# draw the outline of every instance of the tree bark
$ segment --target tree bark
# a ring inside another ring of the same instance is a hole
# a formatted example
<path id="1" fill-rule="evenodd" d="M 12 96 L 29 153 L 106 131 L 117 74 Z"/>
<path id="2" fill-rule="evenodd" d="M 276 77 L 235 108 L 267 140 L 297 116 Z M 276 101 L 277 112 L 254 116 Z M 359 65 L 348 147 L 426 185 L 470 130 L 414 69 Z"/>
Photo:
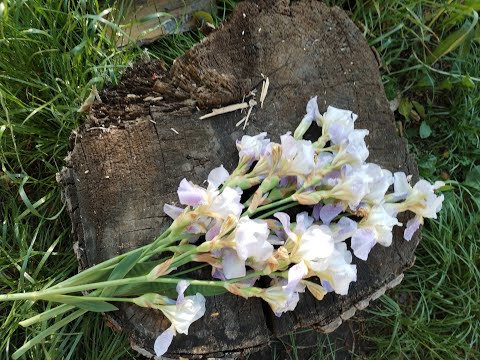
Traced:
<path id="1" fill-rule="evenodd" d="M 61 177 L 66 202 L 72 219 L 74 236 L 81 269 L 150 242 L 170 224 L 162 210 L 163 204 L 175 202 L 178 183 L 183 177 L 200 184 L 205 180 L 210 170 L 222 164 L 229 170 L 233 170 L 238 159 L 234 141 L 244 135 L 267 131 L 271 140 L 278 141 L 281 134 L 295 129 L 304 114 L 306 101 L 317 94 L 321 113 L 328 105 L 351 110 L 359 115 L 356 126 L 371 131 L 366 140 L 370 151 L 369 161 L 393 171 L 402 171 L 417 176 L 416 164 L 408 154 L 405 141 L 396 135 L 393 116 L 386 99 L 375 58 L 362 34 L 343 11 L 316 1 L 265 1 L 240 2 L 231 16 L 220 28 L 177 60 L 168 71 L 160 62 L 140 63 L 125 73 L 120 83 L 100 93 L 103 103 L 94 105 L 87 124 L 72 136 L 73 148 Z M 358 267 L 358 281 L 351 286 L 348 297 L 329 294 L 320 303 L 308 294 L 303 296 L 296 310 L 277 318 L 257 299 L 246 300 L 229 295 L 208 297 L 206 315 L 190 327 L 189 335 L 176 335 L 168 355 L 195 358 L 239 357 L 256 352 L 258 359 L 268 353 L 270 340 L 302 328 L 314 328 L 322 332 L 330 332 L 373 299 L 401 281 L 403 271 L 412 265 L 419 235 L 407 242 L 402 239 L 402 229 L 395 228 L 393 245 L 387 249 L 378 245 L 371 252 L 367 262 L 354 261 Z M 129 334 L 133 347 L 145 355 L 152 356 L 154 339 L 170 324 L 159 312 L 125 304 L 116 313 L 109 313 L 110 320 Z M 244 115 L 238 111 L 204 120 L 198 118 L 213 108 L 239 102 L 255 88 L 260 92 L 263 75 L 269 78 L 270 86 L 263 108 L 255 106 L 245 131 L 235 125 Z M 319 132 L 311 131 L 307 135 L 314 138 Z M 408 217 L 403 215 L 399 220 L 405 223 Z"/>

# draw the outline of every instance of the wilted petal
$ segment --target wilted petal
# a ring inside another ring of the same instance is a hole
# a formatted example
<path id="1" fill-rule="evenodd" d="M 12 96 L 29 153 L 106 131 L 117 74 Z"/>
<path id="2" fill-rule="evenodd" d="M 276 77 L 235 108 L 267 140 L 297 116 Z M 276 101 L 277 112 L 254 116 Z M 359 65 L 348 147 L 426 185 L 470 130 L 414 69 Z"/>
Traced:
<path id="1" fill-rule="evenodd" d="M 249 159 L 252 161 L 260 160 L 258 159 L 265 153 L 267 145 L 270 143 L 270 139 L 266 139 L 267 133 L 263 132 L 255 136 L 250 136 L 246 135 L 242 137 L 241 141 L 237 140 L 236 145 L 239 152 L 239 157 L 240 159 L 244 158 Z"/>
<path id="2" fill-rule="evenodd" d="M 299 246 L 291 256 L 292 261 L 299 263 L 303 260 L 317 261 L 330 256 L 334 248 L 334 243 L 330 229 L 324 225 L 312 225 L 301 237 Z"/>
<path id="3" fill-rule="evenodd" d="M 331 140 L 333 144 L 339 144 L 347 140 L 349 133 L 353 130 L 339 123 L 334 123 L 330 125 L 328 133 Z"/>
<path id="4" fill-rule="evenodd" d="M 320 112 L 319 111 L 317 99 L 317 96 L 313 97 L 308 101 L 306 108 L 306 116 L 308 116 L 312 121 L 320 118 L 321 116 Z"/>
<path id="5" fill-rule="evenodd" d="M 371 179 L 362 172 L 360 167 L 354 168 L 349 165 L 344 165 L 342 169 L 340 181 L 329 191 L 332 198 L 347 202 L 351 209 L 355 209 L 359 204 L 360 202 L 369 191 L 369 183 Z"/>
<path id="6" fill-rule="evenodd" d="M 334 255 L 330 259 L 329 268 L 331 275 L 331 279 L 328 280 L 336 293 L 342 295 L 347 295 L 350 283 L 356 281 L 357 277 L 356 273 L 357 273 L 355 265 L 351 265 L 352 257 L 351 253 L 347 249 L 345 243 L 336 243 Z"/>
<path id="7" fill-rule="evenodd" d="M 314 221 L 319 221 L 320 217 L 320 212 L 323 206 L 323 205 L 319 203 L 315 205 L 314 206 L 312 212 L 312 217 L 316 220 Z"/>
<path id="8" fill-rule="evenodd" d="M 404 239 L 408 241 L 410 241 L 412 238 L 414 234 L 419 228 L 421 224 L 421 223 L 417 217 L 414 217 L 407 222 L 405 231 L 404 232 Z"/>
<path id="9" fill-rule="evenodd" d="M 296 222 L 295 231 L 298 235 L 303 233 L 313 224 L 314 220 L 313 218 L 309 216 L 307 212 L 302 212 L 296 215 Z"/>
<path id="10" fill-rule="evenodd" d="M 284 312 L 296 310 L 295 309 L 299 301 L 299 294 L 298 292 L 294 292 L 290 294 L 286 300 L 285 304 L 281 307 L 277 308 L 274 312 L 274 314 L 278 317 L 280 317 Z"/>
<path id="11" fill-rule="evenodd" d="M 244 260 L 248 258 L 252 258 L 257 262 L 264 261 L 272 255 L 273 251 L 273 247 L 267 240 L 270 233 L 267 222 L 260 220 L 255 220 L 249 219 L 248 216 L 242 217 L 238 223 L 235 234 L 236 249 L 239 257 Z"/>
<path id="12" fill-rule="evenodd" d="M 405 199 L 407 196 L 412 190 L 412 188 L 408 182 L 406 174 L 403 172 L 397 172 L 393 174 L 394 178 L 394 194 L 393 194 L 395 197 L 394 201 L 399 201 Z"/>
<path id="13" fill-rule="evenodd" d="M 177 304 L 183 302 L 185 298 L 184 295 L 184 293 L 189 284 L 186 280 L 182 280 L 178 282 L 176 286 L 176 290 L 178 295 L 177 298 Z"/>
<path id="14" fill-rule="evenodd" d="M 401 224 L 395 216 L 393 216 L 387 212 L 384 206 L 374 206 L 369 212 L 366 218 L 363 219 L 359 224 L 359 228 L 368 229 L 372 230 L 374 233 L 376 242 L 384 246 L 390 246 L 392 239 L 392 231 L 394 226 L 400 226 Z"/>
<path id="15" fill-rule="evenodd" d="M 224 273 L 223 274 L 223 269 L 217 268 L 212 268 L 212 278 L 224 281 L 225 280 L 227 280 Z"/>
<path id="16" fill-rule="evenodd" d="M 205 240 L 207 241 L 211 241 L 214 237 L 218 235 L 221 229 L 221 226 L 217 223 L 209 229 L 205 235 Z"/>
<path id="17" fill-rule="evenodd" d="M 364 138 L 369 134 L 369 130 L 353 130 L 348 137 L 348 144 L 346 150 L 350 155 L 354 159 L 360 164 L 361 164 L 368 158 L 369 154 Z"/>
<path id="18" fill-rule="evenodd" d="M 231 215 L 239 217 L 243 209 L 243 205 L 240 201 L 242 192 L 240 189 L 236 188 L 225 187 L 222 192 L 222 193 L 217 196 L 215 196 L 210 205 L 209 210 L 224 219 Z"/>
<path id="19" fill-rule="evenodd" d="M 317 124 L 323 128 L 327 132 L 332 124 L 342 124 L 342 126 L 348 129 L 353 129 L 354 125 L 354 121 L 357 119 L 357 115 L 348 110 L 339 109 L 332 106 L 329 106 L 324 114 L 317 119 Z"/>
<path id="20" fill-rule="evenodd" d="M 181 204 L 186 205 L 193 206 L 197 206 L 202 205 L 207 203 L 208 199 L 207 191 L 204 189 L 184 179 L 181 180 L 177 193 Z"/>
<path id="21" fill-rule="evenodd" d="M 327 152 L 322 152 L 318 154 L 316 159 L 315 168 L 317 170 L 321 169 L 322 167 L 326 165 L 330 165 L 335 156 L 334 155 L 333 153 Z"/>
<path id="22" fill-rule="evenodd" d="M 172 218 L 174 221 L 184 210 L 185 209 L 169 204 L 164 204 L 163 211 L 164 209 L 165 214 Z"/>
<path id="23" fill-rule="evenodd" d="M 368 257 L 370 251 L 376 243 L 375 238 L 375 233 L 370 229 L 358 229 L 351 239 L 351 246 L 354 253 L 356 257 L 362 260 L 366 261 Z"/>
<path id="24" fill-rule="evenodd" d="M 366 175 L 370 177 L 371 181 L 369 187 L 369 191 L 362 201 L 377 205 L 384 203 L 385 195 L 389 187 L 393 184 L 394 180 L 391 172 L 387 170 L 383 169 L 379 166 L 375 164 L 370 163 L 363 166 L 363 169 Z"/>
<path id="25" fill-rule="evenodd" d="M 282 313 L 289 311 L 293 311 L 298 303 L 299 299 L 299 292 L 304 292 L 305 287 L 302 283 L 297 283 L 295 289 L 292 282 L 292 287 L 288 287 L 288 283 L 284 280 L 283 280 L 274 286 L 267 288 L 261 296 L 264 300 L 268 302 L 272 310 L 277 317 L 281 316 Z"/>
<path id="26" fill-rule="evenodd" d="M 184 296 L 184 292 L 189 283 L 183 280 L 177 284 L 178 297 L 175 305 L 162 305 L 157 308 L 170 320 L 175 331 L 179 333 L 188 334 L 188 329 L 190 325 L 204 315 L 205 311 L 205 299 L 202 295 L 198 293 L 194 296 Z"/>
<path id="27" fill-rule="evenodd" d="M 209 186 L 214 187 L 212 188 L 218 189 L 220 185 L 222 185 L 229 176 L 229 174 L 227 170 L 221 164 L 221 166 L 214 169 L 210 172 L 208 176 L 208 180 Z"/>
<path id="28" fill-rule="evenodd" d="M 317 101 L 317 96 L 309 100 L 307 104 L 306 110 L 306 114 L 296 129 L 294 133 L 294 139 L 301 139 L 305 133 L 309 128 L 311 124 L 315 119 L 320 117 L 320 113 L 319 113 Z"/>
<path id="29" fill-rule="evenodd" d="M 159 357 L 165 354 L 168 350 L 168 349 L 172 342 L 173 338 L 176 334 L 176 333 L 174 328 L 172 324 L 168 329 L 164 331 L 161 335 L 156 338 L 154 345 L 154 350 L 157 357 Z"/>
<path id="30" fill-rule="evenodd" d="M 324 287 L 327 292 L 331 292 L 335 290 L 333 288 L 327 280 L 321 280 L 321 283 L 323 287 Z"/>
<path id="31" fill-rule="evenodd" d="M 342 217 L 337 223 L 331 226 L 331 229 L 333 226 L 333 237 L 335 241 L 335 242 L 339 242 L 344 241 L 349 238 L 354 234 L 357 229 L 357 223 L 353 220 L 347 217 Z"/>
<path id="32" fill-rule="evenodd" d="M 282 153 L 278 172 L 279 170 L 280 176 L 294 175 L 292 176 L 301 175 L 306 176 L 312 172 L 315 166 L 314 148 L 311 141 L 301 140 L 296 140 L 288 133 L 281 136 Z"/>
<path id="33" fill-rule="evenodd" d="M 275 235 L 269 235 L 267 239 L 268 242 L 272 245 L 284 245 L 285 241 L 284 241 L 277 236 Z"/>
<path id="34" fill-rule="evenodd" d="M 295 241 L 297 240 L 297 236 L 290 229 L 290 218 L 288 214 L 282 212 L 278 212 L 273 215 L 281 222 L 281 223 L 284 229 L 284 230 L 288 237 Z"/>
<path id="35" fill-rule="evenodd" d="M 225 249 L 223 253 L 222 259 L 222 263 L 223 273 L 226 279 L 231 279 L 246 276 L 245 260 L 241 259 L 235 251 L 230 249 Z"/>
<path id="36" fill-rule="evenodd" d="M 304 262 L 303 261 L 291 267 L 288 272 L 288 282 L 285 288 L 286 292 L 291 292 L 295 291 L 297 287 L 300 282 L 308 273 L 308 269 Z"/>
<path id="37" fill-rule="evenodd" d="M 320 218 L 325 225 L 329 225 L 331 221 L 343 211 L 343 206 L 339 204 L 328 204 L 324 206 L 323 207 L 320 212 Z"/>
<path id="38" fill-rule="evenodd" d="M 282 177 L 278 185 L 281 187 L 286 187 L 291 186 L 297 183 L 297 177 L 295 176 L 284 176 L 286 177 Z"/>

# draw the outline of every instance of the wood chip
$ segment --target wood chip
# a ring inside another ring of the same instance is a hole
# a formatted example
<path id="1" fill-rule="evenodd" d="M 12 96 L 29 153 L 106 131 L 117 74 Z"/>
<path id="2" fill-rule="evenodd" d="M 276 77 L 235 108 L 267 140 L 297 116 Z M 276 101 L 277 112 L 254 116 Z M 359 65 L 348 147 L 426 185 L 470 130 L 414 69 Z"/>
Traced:
<path id="1" fill-rule="evenodd" d="M 251 114 L 253 107 L 257 105 L 257 102 L 253 99 L 251 99 L 248 104 L 249 104 L 249 108 L 246 116 L 241 119 L 236 125 L 236 127 L 240 126 L 242 123 L 244 124 L 243 129 L 245 129 L 248 123 L 248 120 Z"/>
<path id="2" fill-rule="evenodd" d="M 260 99 L 261 108 L 263 108 L 263 104 L 265 99 L 266 98 L 269 86 L 269 79 L 267 76 L 264 80 L 264 81 L 262 84 L 262 88 L 261 92 Z"/>
<path id="3" fill-rule="evenodd" d="M 211 113 L 203 115 L 199 119 L 203 120 L 212 117 L 226 113 L 248 108 L 249 104 L 245 102 L 242 103 L 234 104 L 221 108 L 215 109 L 213 109 Z"/>
<path id="4" fill-rule="evenodd" d="M 143 99 L 144 102 L 151 102 L 149 101 L 153 102 L 163 100 L 163 97 L 162 96 L 156 97 L 149 96 Z"/>

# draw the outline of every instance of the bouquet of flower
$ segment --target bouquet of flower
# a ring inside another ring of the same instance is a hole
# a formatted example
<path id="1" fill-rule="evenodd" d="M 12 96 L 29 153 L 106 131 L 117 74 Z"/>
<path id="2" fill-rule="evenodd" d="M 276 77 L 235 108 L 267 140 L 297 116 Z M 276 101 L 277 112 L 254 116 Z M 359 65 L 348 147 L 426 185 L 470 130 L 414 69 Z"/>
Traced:
<path id="1" fill-rule="evenodd" d="M 62 282 L 37 292 L 0 295 L 0 300 L 44 300 L 62 304 L 22 322 L 21 326 L 27 326 L 71 312 L 32 339 L 14 354 L 15 359 L 50 334 L 88 311 L 104 312 L 117 310 L 113 302 L 128 302 L 160 311 L 171 321 L 171 326 L 156 338 L 154 348 L 157 356 L 164 354 L 177 333 L 187 334 L 190 324 L 202 317 L 205 311 L 205 296 L 228 292 L 245 298 L 258 297 L 266 301 L 277 316 L 295 309 L 300 294 L 307 290 L 319 301 L 329 292 L 347 296 L 350 283 L 357 280 L 357 268 L 352 263 L 352 254 L 362 260 L 367 260 L 370 251 L 377 243 L 388 247 L 392 242 L 392 228 L 400 225 L 396 215 L 409 210 L 416 215 L 406 223 L 404 238 L 408 241 L 426 218 L 435 218 L 442 205 L 443 195 L 435 196 L 435 191 L 444 185 L 441 181 L 434 184 L 421 180 L 412 186 L 409 177 L 403 172 L 392 173 L 375 164 L 366 162 L 369 152 L 364 140 L 369 131 L 353 128 L 357 115 L 349 111 L 329 107 L 323 115 L 319 113 L 316 96 L 308 102 L 305 115 L 293 135 L 289 132 L 281 137 L 280 143 L 270 142 L 265 132 L 254 136 L 245 136 L 236 144 L 239 154 L 238 164 L 231 174 L 222 166 L 210 171 L 206 189 L 183 178 L 178 187 L 179 202 L 184 208 L 165 203 L 164 212 L 174 220 L 170 227 L 150 244 L 98 264 Z M 211 280 L 188 279 L 185 265 L 194 262 L 211 267 Z M 302 138 L 314 121 L 321 129 L 321 135 L 314 143 Z M 302 207 L 294 222 L 285 211 L 293 207 Z M 255 286 L 260 278 L 267 278 L 268 287 Z M 392 184 L 393 192 L 386 194 Z"/>

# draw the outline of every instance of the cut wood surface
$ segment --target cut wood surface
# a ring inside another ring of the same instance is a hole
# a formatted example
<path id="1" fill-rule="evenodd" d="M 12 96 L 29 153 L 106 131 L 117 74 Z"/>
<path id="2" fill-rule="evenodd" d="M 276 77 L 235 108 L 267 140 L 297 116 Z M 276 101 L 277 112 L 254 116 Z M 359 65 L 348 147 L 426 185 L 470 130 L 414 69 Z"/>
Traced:
<path id="1" fill-rule="evenodd" d="M 402 171 L 417 176 L 416 166 L 407 152 L 405 141 L 396 135 L 393 116 L 384 93 L 375 58 L 362 34 L 343 11 L 316 1 L 264 1 L 241 2 L 224 25 L 180 58 L 168 70 L 159 62 L 141 63 L 125 73 L 121 83 L 100 93 L 102 103 L 94 105 L 88 123 L 72 137 L 72 150 L 61 180 L 72 223 L 81 269 L 152 241 L 170 222 L 162 210 L 163 204 L 177 201 L 177 185 L 184 177 L 201 185 L 210 170 L 222 164 L 232 171 L 238 159 L 234 141 L 244 135 L 267 131 L 271 140 L 278 141 L 281 134 L 294 130 L 304 114 L 306 101 L 317 94 L 320 111 L 325 111 L 328 105 L 351 110 L 360 115 L 355 127 L 370 129 L 370 134 L 366 139 L 370 152 L 369 161 L 393 171 Z M 395 228 L 393 246 L 386 248 L 377 245 L 370 254 L 367 262 L 353 260 L 358 266 L 358 281 L 351 285 L 348 297 L 329 294 L 320 303 L 308 294 L 302 297 L 296 310 L 278 318 L 258 299 L 245 300 L 228 294 L 207 298 L 207 312 L 203 318 L 191 325 L 188 335 L 177 335 L 170 349 L 169 357 L 239 357 L 252 352 L 252 358 L 270 358 L 269 340 L 302 328 L 312 328 L 324 332 L 332 331 L 370 301 L 401 280 L 403 271 L 412 265 L 419 235 L 407 242 L 402 239 L 402 228 Z M 109 313 L 110 321 L 129 334 L 133 348 L 146 355 L 153 354 L 153 341 L 170 324 L 159 312 L 126 304 L 118 312 Z M 256 89 L 258 103 L 264 76 L 269 78 L 269 88 L 263 107 L 254 106 L 246 130 L 234 125 L 246 115 L 239 110 L 202 120 L 198 118 L 216 108 L 242 102 L 247 94 Z M 313 131 L 306 134 L 312 138 L 319 134 Z M 400 221 L 406 223 L 405 215 Z"/>

